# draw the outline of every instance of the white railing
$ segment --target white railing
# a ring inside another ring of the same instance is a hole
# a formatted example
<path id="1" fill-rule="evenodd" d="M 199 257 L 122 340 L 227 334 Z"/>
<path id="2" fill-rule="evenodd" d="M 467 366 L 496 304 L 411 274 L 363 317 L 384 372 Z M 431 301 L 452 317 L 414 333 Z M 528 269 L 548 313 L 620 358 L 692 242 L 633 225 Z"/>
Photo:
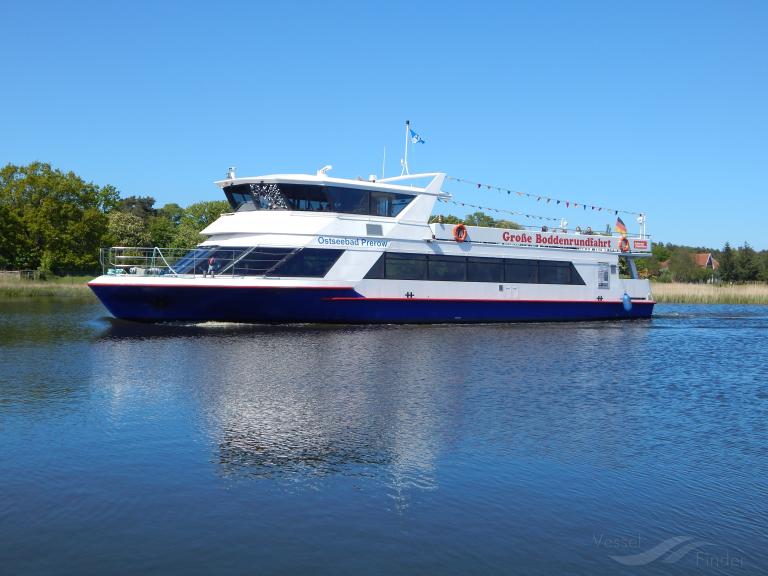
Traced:
<path id="1" fill-rule="evenodd" d="M 230 248 L 215 246 L 199 246 L 193 249 L 131 247 L 101 248 L 100 258 L 104 275 L 171 276 L 180 277 L 213 276 L 217 277 L 264 276 L 284 260 L 291 257 L 297 252 L 298 248 L 240 247 Z"/>
<path id="2" fill-rule="evenodd" d="M 243 256 L 243 249 L 228 250 L 215 247 L 208 248 L 202 247 L 191 249 L 132 247 L 101 248 L 100 257 L 103 273 L 108 275 L 169 276 L 190 277 L 212 275 L 234 275 L 236 261 Z M 210 259 L 215 250 L 215 257 L 211 263 Z"/>

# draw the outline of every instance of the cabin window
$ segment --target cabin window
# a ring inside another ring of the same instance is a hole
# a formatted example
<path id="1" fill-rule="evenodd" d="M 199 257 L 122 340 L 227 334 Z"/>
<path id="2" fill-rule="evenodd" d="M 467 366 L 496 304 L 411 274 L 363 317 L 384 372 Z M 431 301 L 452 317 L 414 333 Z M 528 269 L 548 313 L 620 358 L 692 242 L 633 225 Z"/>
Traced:
<path id="1" fill-rule="evenodd" d="M 398 215 L 415 197 L 414 195 L 380 191 L 374 191 L 351 187 L 282 183 L 261 183 L 234 184 L 223 189 L 233 211 L 260 210 L 282 210 L 328 212 L 393 217 Z"/>
<path id="2" fill-rule="evenodd" d="M 327 249 L 255 247 L 234 247 L 202 246 L 194 249 L 171 265 L 176 274 L 206 274 L 212 257 L 214 275 L 242 276 L 324 277 L 343 252 L 343 250 Z"/>
<path id="3" fill-rule="evenodd" d="M 503 265 L 503 259 L 499 258 L 490 258 L 470 257 L 468 260 L 467 280 L 473 282 L 492 282 L 497 283 L 503 281 L 504 270 Z"/>
<path id="4" fill-rule="evenodd" d="M 258 247 L 256 248 L 244 248 L 239 256 L 233 261 L 231 266 L 224 268 L 223 272 L 226 273 L 232 272 L 235 276 L 259 276 L 263 275 L 296 249 L 282 248 Z"/>
<path id="5" fill-rule="evenodd" d="M 508 283 L 539 283 L 539 278 L 538 274 L 539 266 L 539 262 L 535 260 L 511 259 L 506 259 L 504 266 L 504 281 Z"/>
<path id="6" fill-rule="evenodd" d="M 538 269 L 539 279 L 539 283 L 544 284 L 571 284 L 571 266 L 570 262 L 549 261 L 540 261 Z"/>
<path id="7" fill-rule="evenodd" d="M 385 266 L 385 279 L 412 280 L 428 280 L 427 256 L 419 254 L 386 253 Z"/>
<path id="8" fill-rule="evenodd" d="M 335 249 L 320 249 L 304 248 L 289 255 L 272 269 L 268 271 L 267 275 L 273 277 L 313 277 L 317 278 L 324 277 L 335 263 L 344 251 Z"/>
<path id="9" fill-rule="evenodd" d="M 384 252 L 365 275 L 366 279 L 426 280 L 437 281 L 467 281 L 472 282 L 585 285 L 585 283 L 571 262 L 565 261 L 533 260 L 434 255 L 425 255 Z"/>
<path id="10" fill-rule="evenodd" d="M 440 256 L 436 256 L 430 255 L 428 259 L 428 272 L 429 280 L 438 281 L 466 281 L 467 277 L 467 269 L 466 258 L 462 257 Z"/>

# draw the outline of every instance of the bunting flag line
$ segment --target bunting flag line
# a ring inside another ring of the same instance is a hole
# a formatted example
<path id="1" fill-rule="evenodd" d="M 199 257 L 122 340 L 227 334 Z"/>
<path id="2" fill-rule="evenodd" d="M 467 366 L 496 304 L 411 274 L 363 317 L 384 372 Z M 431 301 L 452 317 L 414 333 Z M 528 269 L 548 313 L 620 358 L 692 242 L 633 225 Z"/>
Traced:
<path id="1" fill-rule="evenodd" d="M 534 194 L 513 190 L 498 186 L 480 183 L 462 178 L 448 176 L 447 179 L 457 182 L 474 186 L 479 189 L 495 190 L 502 193 L 506 192 L 508 195 L 515 194 L 519 197 L 535 198 L 537 202 L 543 200 L 547 203 L 554 202 L 558 205 L 563 204 L 568 208 L 572 207 L 577 208 L 581 207 L 585 211 L 589 208 L 594 211 L 604 211 L 613 212 L 616 216 L 620 213 L 638 216 L 643 216 L 642 213 L 621 209 L 610 208 L 558 199 L 546 196 Z"/>
<path id="2" fill-rule="evenodd" d="M 538 215 L 526 214 L 521 212 L 482 206 L 474 204 L 441 198 L 437 198 L 440 202 L 453 204 L 458 206 L 474 208 L 479 210 L 499 213 L 503 213 L 533 219 L 560 222 L 560 218 L 547 217 Z"/>

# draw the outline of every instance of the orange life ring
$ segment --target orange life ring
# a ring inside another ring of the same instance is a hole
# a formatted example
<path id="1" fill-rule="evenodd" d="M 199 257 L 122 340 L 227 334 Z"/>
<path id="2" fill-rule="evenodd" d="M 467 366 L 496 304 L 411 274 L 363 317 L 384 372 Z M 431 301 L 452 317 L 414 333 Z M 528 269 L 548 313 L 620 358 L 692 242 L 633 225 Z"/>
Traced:
<path id="1" fill-rule="evenodd" d="M 622 252 L 628 252 L 630 248 L 630 245 L 628 240 L 626 237 L 622 237 L 619 242 L 619 250 Z"/>
<path id="2" fill-rule="evenodd" d="M 467 238 L 467 230 L 465 224 L 456 224 L 453 229 L 453 236 L 456 242 L 464 242 Z"/>

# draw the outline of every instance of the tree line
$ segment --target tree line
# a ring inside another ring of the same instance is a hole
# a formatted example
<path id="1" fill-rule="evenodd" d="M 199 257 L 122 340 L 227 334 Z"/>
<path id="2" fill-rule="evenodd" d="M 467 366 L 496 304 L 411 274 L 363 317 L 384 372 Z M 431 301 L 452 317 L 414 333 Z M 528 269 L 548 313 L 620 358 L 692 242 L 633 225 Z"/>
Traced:
<path id="1" fill-rule="evenodd" d="M 768 250 L 757 251 L 747 243 L 734 248 L 727 241 L 721 250 L 704 247 L 694 247 L 670 244 L 652 244 L 652 258 L 638 260 L 638 268 L 641 276 L 662 281 L 691 282 L 723 282 L 727 283 L 768 282 Z M 697 254 L 710 254 L 717 263 L 717 267 L 702 267 L 695 259 Z"/>
<path id="2" fill-rule="evenodd" d="M 202 239 L 199 232 L 230 208 L 225 200 L 198 202 L 185 207 L 172 203 L 157 207 L 152 196 L 133 196 L 122 198 L 115 187 L 87 182 L 72 172 L 63 172 L 45 163 L 35 162 L 25 166 L 7 165 L 0 170 L 0 269 L 32 269 L 55 274 L 89 274 L 99 271 L 99 248 L 105 246 L 155 246 L 185 249 L 195 247 Z M 638 260 L 639 273 L 644 277 L 687 282 L 717 281 L 730 282 L 768 281 L 768 250 L 757 252 L 746 243 L 736 248 L 727 243 L 721 250 L 668 244 L 654 244 L 652 257 Z M 434 215 L 431 220 L 452 224 L 520 229 L 520 224 L 507 220 L 499 220 L 479 211 L 462 218 L 450 215 Z M 695 253 L 711 253 L 719 262 L 718 271 L 702 268 L 693 260 Z"/>
<path id="3" fill-rule="evenodd" d="M 84 180 L 72 172 L 63 172 L 46 163 L 35 162 L 24 166 L 9 164 L 0 169 L 0 269 L 32 269 L 54 274 L 90 274 L 99 271 L 99 248 L 105 246 L 152 246 L 190 248 L 202 241 L 199 231 L 230 209 L 226 201 L 198 202 L 184 208 L 175 203 L 157 207 L 152 196 L 121 198 L 117 189 L 110 185 L 100 186 Z"/>

